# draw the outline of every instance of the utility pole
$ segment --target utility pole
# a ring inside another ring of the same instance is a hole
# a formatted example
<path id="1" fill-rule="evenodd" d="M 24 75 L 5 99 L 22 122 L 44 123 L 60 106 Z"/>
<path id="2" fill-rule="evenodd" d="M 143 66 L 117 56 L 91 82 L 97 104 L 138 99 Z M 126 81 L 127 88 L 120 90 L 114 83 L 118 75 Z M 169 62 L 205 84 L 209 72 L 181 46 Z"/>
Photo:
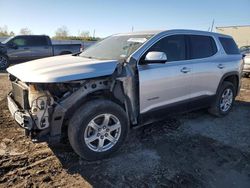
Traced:
<path id="1" fill-rule="evenodd" d="M 131 30 L 133 33 L 134 29 L 134 26 L 132 26 Z"/>
<path id="2" fill-rule="evenodd" d="M 213 19 L 211 27 L 211 33 L 213 31 L 214 23 L 215 20 Z"/>

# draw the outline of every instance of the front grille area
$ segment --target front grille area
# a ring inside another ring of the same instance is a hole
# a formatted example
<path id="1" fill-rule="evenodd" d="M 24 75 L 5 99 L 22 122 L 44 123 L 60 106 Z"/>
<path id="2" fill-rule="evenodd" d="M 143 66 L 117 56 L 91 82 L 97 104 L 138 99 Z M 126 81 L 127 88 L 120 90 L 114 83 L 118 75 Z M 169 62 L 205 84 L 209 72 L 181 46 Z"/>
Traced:
<path id="1" fill-rule="evenodd" d="M 28 94 L 28 87 L 24 84 L 20 82 L 12 82 L 12 96 L 14 100 L 21 108 L 26 110 L 29 109 Z"/>

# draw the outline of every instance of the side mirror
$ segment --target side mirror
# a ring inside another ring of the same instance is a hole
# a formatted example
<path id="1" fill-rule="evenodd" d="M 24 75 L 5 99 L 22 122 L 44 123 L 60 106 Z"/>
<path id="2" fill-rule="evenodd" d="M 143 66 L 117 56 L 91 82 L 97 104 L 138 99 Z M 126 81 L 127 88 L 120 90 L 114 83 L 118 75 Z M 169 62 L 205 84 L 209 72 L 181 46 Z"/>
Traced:
<path id="1" fill-rule="evenodd" d="M 150 51 L 152 52 L 148 52 L 145 58 L 145 62 L 160 63 L 165 63 L 167 60 L 167 56 L 164 52 Z"/>
<path id="2" fill-rule="evenodd" d="M 10 42 L 9 47 L 13 49 L 18 49 L 18 46 L 16 44 L 12 43 L 11 44 Z"/>

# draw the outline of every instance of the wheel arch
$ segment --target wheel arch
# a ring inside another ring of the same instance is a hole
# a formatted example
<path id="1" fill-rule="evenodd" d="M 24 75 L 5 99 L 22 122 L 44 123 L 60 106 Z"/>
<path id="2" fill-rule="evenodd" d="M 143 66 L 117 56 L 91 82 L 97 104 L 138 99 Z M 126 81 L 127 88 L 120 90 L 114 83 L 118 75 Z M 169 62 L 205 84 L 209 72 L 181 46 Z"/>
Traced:
<path id="1" fill-rule="evenodd" d="M 128 121 L 130 121 L 130 116 L 128 111 L 129 111 L 124 101 L 124 103 L 119 99 L 115 96 L 115 92 L 110 91 L 109 87 L 105 89 L 101 89 L 96 91 L 90 92 L 85 96 L 80 99 L 76 104 L 71 107 L 73 108 L 68 109 L 66 113 L 65 114 L 62 125 L 60 129 L 61 134 L 64 135 L 67 131 L 68 124 L 70 119 L 73 115 L 81 106 L 85 105 L 88 101 L 98 99 L 104 99 L 109 100 L 117 104 L 124 110 L 127 115 Z"/>
<path id="2" fill-rule="evenodd" d="M 218 93 L 219 89 L 222 85 L 223 82 L 226 81 L 231 82 L 235 87 L 236 91 L 235 95 L 237 95 L 239 91 L 240 87 L 240 77 L 238 72 L 234 71 L 233 72 L 229 72 L 223 75 L 220 81 L 219 85 L 217 89 L 216 94 Z"/>
<path id="3" fill-rule="evenodd" d="M 61 55 L 72 54 L 72 52 L 70 51 L 62 51 L 62 53 L 61 51 L 59 55 Z"/>

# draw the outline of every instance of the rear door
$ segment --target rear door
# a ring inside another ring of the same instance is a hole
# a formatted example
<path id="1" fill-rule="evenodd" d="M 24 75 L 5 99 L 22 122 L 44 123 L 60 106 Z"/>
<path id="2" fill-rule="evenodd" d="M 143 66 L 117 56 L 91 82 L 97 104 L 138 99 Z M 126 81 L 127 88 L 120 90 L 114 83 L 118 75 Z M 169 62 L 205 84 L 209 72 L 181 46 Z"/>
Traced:
<path id="1" fill-rule="evenodd" d="M 217 88 L 219 84 L 223 71 L 223 66 L 226 66 L 220 58 L 218 53 L 218 49 L 215 41 L 212 36 L 196 35 L 186 35 L 188 42 L 189 61 L 192 65 L 193 71 L 189 74 L 192 76 L 192 80 L 190 83 L 192 102 L 190 102 L 188 106 L 192 109 L 194 108 L 208 105 L 211 101 L 216 93 Z"/>
<path id="2" fill-rule="evenodd" d="M 173 36 L 168 36 L 162 39 L 152 46 L 142 57 L 138 65 L 140 86 L 139 90 L 140 94 L 140 110 L 141 114 L 143 114 L 151 111 L 156 112 L 162 109 L 165 109 L 166 116 L 168 113 L 165 108 L 174 109 L 178 110 L 185 111 L 186 107 L 185 101 L 189 98 L 190 91 L 190 87 L 192 79 L 190 72 L 192 69 L 191 65 L 186 63 L 186 43 L 184 35 L 171 35 Z M 149 61 L 146 65 L 143 61 L 146 55 L 149 51 L 156 51 L 165 52 L 167 56 L 167 62 L 162 64 L 150 62 Z"/>
<path id="3" fill-rule="evenodd" d="M 31 56 L 30 59 L 37 59 L 52 56 L 52 45 L 51 47 L 50 42 L 48 38 L 49 37 L 43 36 L 29 36 L 28 38 L 27 36 L 28 43 L 28 47 L 31 52 Z"/>

